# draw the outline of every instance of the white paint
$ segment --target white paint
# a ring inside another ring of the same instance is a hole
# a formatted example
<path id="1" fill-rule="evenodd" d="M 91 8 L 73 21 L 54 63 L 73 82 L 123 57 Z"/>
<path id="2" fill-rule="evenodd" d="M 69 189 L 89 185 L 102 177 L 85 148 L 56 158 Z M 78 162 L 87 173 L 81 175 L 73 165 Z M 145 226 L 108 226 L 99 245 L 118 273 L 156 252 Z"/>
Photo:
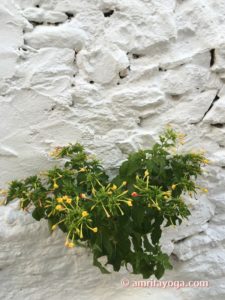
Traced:
<path id="1" fill-rule="evenodd" d="M 25 43 L 35 49 L 38 49 L 47 47 L 70 48 L 78 51 L 82 49 L 87 38 L 85 32 L 76 26 L 72 27 L 67 24 L 56 26 L 52 26 L 40 25 L 34 28 L 33 31 L 29 32 L 24 35 Z"/>
<path id="2" fill-rule="evenodd" d="M 52 24 L 64 22 L 68 19 L 67 15 L 63 13 L 55 11 L 49 11 L 39 8 L 33 7 L 35 8 L 31 7 L 24 10 L 23 15 L 28 21 L 40 23 L 52 23 Z"/>
<path id="3" fill-rule="evenodd" d="M 224 0 L 166 0 L 82 0 L 2 0 L 0 7 L 0 185 L 5 189 L 8 181 L 37 173 L 54 165 L 54 161 L 46 155 L 55 146 L 78 141 L 85 145 L 88 150 L 100 157 L 111 175 L 116 174 L 116 169 L 129 152 L 153 145 L 165 124 L 172 123 L 176 129 L 188 134 L 186 150 L 205 148 L 211 163 L 198 183 L 210 189 L 207 196 L 199 195 L 198 200 L 187 199 L 193 215 L 178 228 L 167 228 L 163 234 L 163 249 L 171 255 L 175 270 L 166 272 L 164 279 L 189 280 L 209 280 L 210 288 L 182 289 L 143 289 L 121 288 L 120 278 L 141 279 L 139 277 L 128 275 L 125 270 L 108 276 L 100 274 L 92 265 L 90 253 L 81 249 L 67 250 L 63 245 L 64 235 L 57 231 L 50 237 L 46 222 L 35 222 L 30 215 L 17 209 L 17 203 L 0 209 L 0 298 L 5 300 L 80 299 L 166 299 L 181 300 L 190 299 L 199 300 L 208 298 L 218 300 L 224 299 L 225 257 L 224 247 L 225 243 L 225 135 L 224 122 L 225 36 Z M 103 14 L 111 10 L 115 12 L 107 18 Z"/>

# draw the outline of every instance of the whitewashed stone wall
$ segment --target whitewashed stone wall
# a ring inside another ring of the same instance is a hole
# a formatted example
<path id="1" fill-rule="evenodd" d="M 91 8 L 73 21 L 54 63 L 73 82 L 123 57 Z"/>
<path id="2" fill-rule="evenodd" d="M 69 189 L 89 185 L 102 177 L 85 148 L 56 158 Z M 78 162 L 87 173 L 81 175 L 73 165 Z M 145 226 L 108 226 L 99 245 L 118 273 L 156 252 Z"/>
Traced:
<path id="1" fill-rule="evenodd" d="M 57 232 L 50 236 L 46 223 L 33 221 L 30 215 L 17 210 L 17 202 L 8 207 L 0 207 L 0 300 L 34 300 L 133 299 L 169 299 L 173 300 L 202 299 L 225 300 L 225 98 L 225 0 L 1 0 L 0 6 L 0 185 L 4 188 L 10 180 L 27 176 L 48 168 L 55 163 L 48 158 L 48 152 L 55 146 L 77 141 L 83 143 L 89 150 L 98 155 L 112 174 L 130 151 L 152 145 L 166 123 L 172 123 L 176 129 L 188 134 L 186 149 L 205 148 L 211 163 L 200 183 L 209 189 L 209 194 L 190 201 L 193 216 L 178 229 L 170 228 L 164 235 L 164 248 L 171 256 L 175 270 L 166 273 L 165 278 L 183 280 L 209 280 L 209 289 L 143 289 L 121 288 L 120 278 L 140 278 L 128 276 L 124 270 L 121 274 L 103 275 L 92 265 L 90 253 L 81 249 L 69 250 L 63 247 L 63 234 Z"/>

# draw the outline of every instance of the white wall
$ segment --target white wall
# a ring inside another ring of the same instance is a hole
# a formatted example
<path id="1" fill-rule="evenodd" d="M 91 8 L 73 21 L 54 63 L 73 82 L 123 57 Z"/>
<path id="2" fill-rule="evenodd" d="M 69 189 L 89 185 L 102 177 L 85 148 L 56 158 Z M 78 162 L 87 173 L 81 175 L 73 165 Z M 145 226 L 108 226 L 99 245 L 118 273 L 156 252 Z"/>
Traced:
<path id="1" fill-rule="evenodd" d="M 200 183 L 209 189 L 209 195 L 199 195 L 198 200 L 189 201 L 193 212 L 192 217 L 179 228 L 170 228 L 164 235 L 164 248 L 171 255 L 175 270 L 166 273 L 165 278 L 183 280 L 209 280 L 210 288 L 188 289 L 142 289 L 122 288 L 120 282 L 122 277 L 135 278 L 125 274 L 102 275 L 92 264 L 90 253 L 81 249 L 69 250 L 63 247 L 64 235 L 57 231 L 50 237 L 46 222 L 34 222 L 30 215 L 17 210 L 17 203 L 7 207 L 0 207 L 0 299 L 20 300 L 123 299 L 183 299 L 224 299 L 225 289 L 225 252 L 224 248 L 225 232 L 225 93 L 224 85 L 225 73 L 225 0 L 33 0 L 1 0 L 0 7 L 0 186 L 5 188 L 10 180 L 27 176 L 48 168 L 54 164 L 46 154 L 55 146 L 77 141 L 85 145 L 88 150 L 98 155 L 112 175 L 130 151 L 152 145 L 166 123 L 172 123 L 176 129 L 188 134 L 186 149 L 205 148 L 211 163 Z M 103 12 L 115 12 L 106 18 Z"/>

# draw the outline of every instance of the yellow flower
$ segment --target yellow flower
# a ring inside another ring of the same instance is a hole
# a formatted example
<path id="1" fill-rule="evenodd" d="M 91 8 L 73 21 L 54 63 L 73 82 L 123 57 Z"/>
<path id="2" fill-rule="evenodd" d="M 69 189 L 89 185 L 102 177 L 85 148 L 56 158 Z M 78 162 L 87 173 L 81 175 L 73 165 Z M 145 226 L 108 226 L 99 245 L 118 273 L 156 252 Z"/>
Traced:
<path id="1" fill-rule="evenodd" d="M 171 191 L 167 191 L 162 193 L 164 194 L 162 195 L 169 197 L 171 196 Z"/>
<path id="2" fill-rule="evenodd" d="M 122 187 L 123 186 L 127 185 L 127 181 L 123 181 L 122 183 Z"/>
<path id="3" fill-rule="evenodd" d="M 89 229 L 93 231 L 95 233 L 99 232 L 98 231 L 98 228 L 96 227 L 92 228 L 90 226 Z"/>
<path id="4" fill-rule="evenodd" d="M 59 203 L 63 203 L 63 198 L 61 197 L 59 197 L 55 200 Z"/>
<path id="5" fill-rule="evenodd" d="M 149 171 L 147 169 L 144 173 L 144 177 L 150 176 L 149 175 Z"/>
<path id="6" fill-rule="evenodd" d="M 67 246 L 69 248 L 74 248 L 75 246 L 76 245 L 72 242 L 69 242 Z"/>
<path id="7" fill-rule="evenodd" d="M 117 188 L 117 187 L 114 183 L 113 186 L 112 185 L 111 190 L 115 191 Z"/>
<path id="8" fill-rule="evenodd" d="M 71 248 L 75 247 L 75 244 L 72 242 L 68 242 L 70 241 L 66 240 L 65 245 L 66 247 Z"/>
<path id="9" fill-rule="evenodd" d="M 204 159 L 201 161 L 205 164 L 209 164 L 209 160 L 208 159 Z"/>
<path id="10" fill-rule="evenodd" d="M 54 230 L 58 227 L 57 226 L 55 223 L 52 227 L 52 230 Z"/>
<path id="11" fill-rule="evenodd" d="M 57 157 L 60 153 L 62 149 L 62 147 L 56 147 L 53 151 L 48 154 L 52 157 Z"/>
<path id="12" fill-rule="evenodd" d="M 82 217 L 86 217 L 90 214 L 86 211 L 83 211 L 82 213 Z"/>
<path id="13" fill-rule="evenodd" d="M 59 187 L 57 183 L 55 182 L 54 181 L 53 188 L 53 189 L 57 189 Z"/>
<path id="14" fill-rule="evenodd" d="M 133 205 L 131 200 L 128 200 L 127 203 L 128 206 L 132 207 Z"/>
<path id="15" fill-rule="evenodd" d="M 70 198 L 69 197 L 66 201 L 66 203 L 71 204 L 72 203 L 72 199 Z"/>
<path id="16" fill-rule="evenodd" d="M 68 196 L 63 196 L 62 198 L 66 203 L 71 204 L 72 203 L 72 199 Z"/>
<path id="17" fill-rule="evenodd" d="M 98 228 L 96 227 L 93 228 L 87 225 L 86 224 L 87 228 L 88 228 L 95 233 L 99 232 L 98 231 Z"/>
<path id="18" fill-rule="evenodd" d="M 176 188 L 176 184 L 174 184 L 171 186 L 172 190 L 175 190 Z"/>
<path id="19" fill-rule="evenodd" d="M 201 189 L 204 193 L 208 193 L 208 189 L 204 188 Z"/>
<path id="20" fill-rule="evenodd" d="M 55 208 L 56 210 L 60 211 L 64 210 L 63 206 L 59 204 L 59 206 L 58 204 Z"/>
<path id="21" fill-rule="evenodd" d="M 79 171 L 82 172 L 86 172 L 87 169 L 84 167 L 82 169 L 81 167 Z"/>

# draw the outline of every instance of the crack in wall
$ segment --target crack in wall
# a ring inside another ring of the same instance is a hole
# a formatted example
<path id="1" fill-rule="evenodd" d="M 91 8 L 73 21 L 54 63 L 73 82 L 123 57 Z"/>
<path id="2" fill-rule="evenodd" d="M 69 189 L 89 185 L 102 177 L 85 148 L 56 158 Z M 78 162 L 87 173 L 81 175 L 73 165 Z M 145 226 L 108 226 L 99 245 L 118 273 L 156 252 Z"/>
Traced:
<path id="1" fill-rule="evenodd" d="M 202 122 L 206 116 L 210 111 L 213 107 L 216 101 L 217 102 L 220 98 L 218 95 L 220 91 L 219 89 L 215 97 L 207 110 L 204 114 L 203 116 L 199 121 L 191 123 L 191 125 L 196 125 Z"/>
<path id="2" fill-rule="evenodd" d="M 216 101 L 217 102 L 220 98 L 218 95 L 219 92 L 218 92 L 212 102 L 210 106 L 206 112 L 204 114 L 201 121 L 203 121 L 206 116 L 210 111 L 213 107 Z"/>
<path id="3" fill-rule="evenodd" d="M 210 52 L 211 59 L 210 60 L 210 67 L 212 67 L 215 63 L 215 49 L 211 49 Z"/>
<path id="4" fill-rule="evenodd" d="M 39 20 L 33 20 L 28 17 L 30 16 L 24 16 L 29 23 L 32 24 L 33 28 L 37 27 L 38 26 L 47 26 L 45 25 L 54 26 L 58 26 L 70 21 L 71 19 L 75 17 L 75 14 L 71 12 L 65 11 L 61 13 L 63 13 L 67 19 L 62 21 L 56 21 L 58 20 L 53 21 L 46 19 L 47 20 L 43 20 L 37 21 Z M 41 7 L 37 5 L 36 8 L 40 8 Z"/>
<path id="5" fill-rule="evenodd" d="M 225 123 L 216 123 L 214 124 L 209 124 L 212 126 L 218 128 L 223 128 L 225 124 Z"/>

